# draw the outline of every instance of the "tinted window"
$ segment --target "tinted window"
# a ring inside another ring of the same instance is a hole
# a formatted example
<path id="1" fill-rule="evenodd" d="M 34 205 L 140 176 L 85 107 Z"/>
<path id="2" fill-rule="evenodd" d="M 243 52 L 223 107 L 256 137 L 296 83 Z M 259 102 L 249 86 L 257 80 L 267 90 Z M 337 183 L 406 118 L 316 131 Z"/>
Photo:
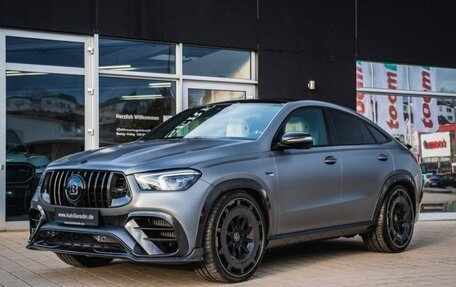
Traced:
<path id="1" fill-rule="evenodd" d="M 367 128 L 364 122 L 357 118 L 347 113 L 341 112 L 334 110 L 330 110 L 331 115 L 336 134 L 336 140 L 337 144 L 345 145 L 352 144 L 366 144 L 375 143 L 374 139 Z"/>
<path id="2" fill-rule="evenodd" d="M 172 117 L 175 113 L 175 81 L 166 81 L 124 78 L 106 77 L 99 77 L 100 92 L 99 107 L 100 143 L 101 146 L 132 141 L 136 140 L 150 131 L 161 123 Z"/>
<path id="3" fill-rule="evenodd" d="M 175 73 L 175 45 L 151 42 L 137 41 L 131 41 L 101 38 L 100 40 L 99 67 L 100 70 L 132 71 L 139 72 L 171 73 Z"/>
<path id="4" fill-rule="evenodd" d="M 326 127 L 323 112 L 320 108 L 302 108 L 294 111 L 290 114 L 285 123 L 282 129 L 281 135 L 287 132 L 299 132 L 308 133 L 312 136 L 313 140 L 313 146 L 319 146 L 328 145 L 328 140 Z"/>
<path id="5" fill-rule="evenodd" d="M 14 37 L 6 37 L 6 61 L 14 63 L 23 63 L 43 65 L 72 66 L 70 67 L 84 67 L 84 43 L 61 41 L 38 39 Z"/>
<path id="6" fill-rule="evenodd" d="M 366 144 L 370 144 L 377 143 L 368 129 L 366 123 L 365 124 L 362 120 L 354 119 L 358 122 L 360 129 L 360 131 L 362 135 L 363 141 Z"/>
<path id="7" fill-rule="evenodd" d="M 250 79 L 250 74 L 251 56 L 249 51 L 244 51 L 214 48 L 189 46 L 185 45 L 183 48 L 183 71 L 185 75 L 205 76 L 244 79 Z"/>
<path id="8" fill-rule="evenodd" d="M 372 125 L 367 125 L 368 128 L 370 132 L 374 137 L 377 143 L 383 143 L 388 141 L 388 137 L 386 136 L 377 129 L 371 126 Z"/>

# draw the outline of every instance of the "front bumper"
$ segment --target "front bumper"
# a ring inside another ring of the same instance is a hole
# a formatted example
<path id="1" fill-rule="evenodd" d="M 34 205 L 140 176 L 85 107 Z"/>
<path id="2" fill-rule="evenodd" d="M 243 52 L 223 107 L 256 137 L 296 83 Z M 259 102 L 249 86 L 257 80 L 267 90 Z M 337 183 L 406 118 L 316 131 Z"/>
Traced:
<path id="1" fill-rule="evenodd" d="M 165 263 L 183 263 L 198 262 L 202 260 L 203 253 L 203 249 L 195 249 L 187 255 L 183 256 L 171 255 L 161 254 L 163 255 L 151 255 L 146 253 L 138 243 L 124 228 L 112 226 L 103 226 L 95 228 L 65 226 L 55 223 L 46 223 L 39 228 L 38 232 L 30 241 L 26 248 L 33 250 L 50 251 L 60 253 L 79 255 L 94 256 L 114 258 L 120 258 L 138 262 Z M 67 238 L 73 236 L 80 240 L 77 242 L 70 242 L 67 240 L 54 244 L 45 243 L 39 235 L 43 234 L 48 234 L 50 238 L 64 234 Z M 96 237 L 110 242 L 108 243 L 92 243 L 82 240 L 84 238 L 92 238 L 94 242 Z"/>
<path id="2" fill-rule="evenodd" d="M 65 224 L 54 221 L 55 206 L 45 204 L 39 197 L 35 197 L 31 207 L 31 235 L 27 248 L 35 250 L 45 250 L 62 253 L 127 259 L 140 262 L 173 263 L 183 263 L 201 261 L 203 254 L 202 249 L 196 247 L 196 241 L 201 213 L 205 198 L 211 186 L 204 181 L 200 180 L 187 190 L 179 192 L 141 192 L 134 181 L 129 181 L 132 194 L 131 201 L 125 206 L 99 209 L 100 222 L 98 226 L 78 226 Z"/>

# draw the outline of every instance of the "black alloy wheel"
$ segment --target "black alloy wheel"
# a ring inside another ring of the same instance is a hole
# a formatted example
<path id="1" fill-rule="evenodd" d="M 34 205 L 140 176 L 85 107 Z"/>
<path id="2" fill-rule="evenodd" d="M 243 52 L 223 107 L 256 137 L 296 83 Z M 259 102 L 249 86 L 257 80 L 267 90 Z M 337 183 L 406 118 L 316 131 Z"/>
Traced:
<path id="1" fill-rule="evenodd" d="M 391 195 L 389 199 L 388 210 L 387 225 L 389 237 L 392 243 L 398 248 L 402 248 L 408 244 L 411 238 L 413 229 L 414 222 L 413 209 L 411 201 L 406 191 L 402 189 L 398 189 Z"/>
<path id="2" fill-rule="evenodd" d="M 410 243 L 413 233 L 415 221 L 415 215 L 414 204 L 409 192 L 403 185 L 397 185 L 392 187 L 382 204 L 375 227 L 368 233 L 362 234 L 363 240 L 369 250 L 379 252 L 386 252 L 395 253 L 404 251 Z"/>
<path id="3" fill-rule="evenodd" d="M 265 244 L 265 228 L 263 216 L 256 201 L 247 194 L 242 192 L 238 192 L 221 197 L 214 206 L 209 217 L 205 241 L 205 255 L 204 262 L 196 271 L 206 279 L 213 281 L 224 282 L 237 282 L 244 281 L 252 275 L 261 261 L 263 256 Z"/>

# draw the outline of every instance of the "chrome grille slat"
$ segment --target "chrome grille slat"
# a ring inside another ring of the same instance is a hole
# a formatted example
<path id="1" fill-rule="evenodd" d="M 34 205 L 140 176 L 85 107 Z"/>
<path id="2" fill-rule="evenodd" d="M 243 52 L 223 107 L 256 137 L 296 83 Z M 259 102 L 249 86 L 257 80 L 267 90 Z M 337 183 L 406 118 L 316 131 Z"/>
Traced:
<path id="1" fill-rule="evenodd" d="M 51 204 L 56 204 L 56 196 L 55 189 L 53 185 L 53 180 L 55 173 L 53 170 L 50 176 L 48 189 L 50 193 L 51 197 L 50 195 Z"/>
<path id="2" fill-rule="evenodd" d="M 65 192 L 65 186 L 70 174 L 70 172 L 68 171 L 66 171 L 65 180 L 64 178 L 63 185 L 63 189 Z M 65 196 L 63 197 L 65 205 L 67 204 L 67 200 L 66 200 Z"/>
<path id="3" fill-rule="evenodd" d="M 62 179 L 65 172 L 64 171 L 57 173 L 57 184 L 58 200 L 58 204 L 61 205 L 62 205 L 62 188 L 61 190 L 62 184 Z"/>
<path id="4" fill-rule="evenodd" d="M 104 203 L 103 195 L 104 193 L 103 191 L 105 186 L 105 182 L 107 174 L 106 172 L 103 176 L 103 178 L 101 182 L 101 192 L 100 190 L 101 197 L 101 201 L 102 207 L 106 207 Z"/>
<path id="5" fill-rule="evenodd" d="M 106 188 L 107 190 L 106 194 L 107 196 L 106 204 L 108 207 L 111 203 L 111 197 L 110 188 L 112 181 L 112 180 L 114 173 L 110 173 L 107 184 Z"/>
<path id="6" fill-rule="evenodd" d="M 94 199 L 95 207 L 98 207 L 97 198 L 97 186 L 98 180 L 100 173 L 98 173 L 95 180 L 94 185 L 93 193 L 94 195 Z"/>
<path id="7" fill-rule="evenodd" d="M 87 186 L 88 191 L 92 190 L 91 189 L 90 186 L 91 180 L 93 176 L 93 172 L 91 172 L 89 177 L 88 184 L 87 182 L 88 188 Z M 88 207 L 91 207 L 91 204 L 90 193 L 91 192 L 87 192 L 87 197 Z"/>
<path id="8" fill-rule="evenodd" d="M 53 170 L 46 176 L 49 180 L 43 181 L 45 186 L 42 190 L 49 190 L 51 205 L 64 206 L 90 207 L 105 208 L 111 207 L 113 195 L 111 195 L 114 186 L 117 186 L 125 190 L 124 196 L 128 197 L 130 193 L 123 174 L 111 171 L 87 170 Z M 68 201 L 65 194 L 66 190 L 66 185 L 70 177 L 75 174 L 77 174 L 84 178 L 86 185 L 86 194 L 79 202 L 73 203 Z M 114 198 L 120 198 L 115 195 Z"/>

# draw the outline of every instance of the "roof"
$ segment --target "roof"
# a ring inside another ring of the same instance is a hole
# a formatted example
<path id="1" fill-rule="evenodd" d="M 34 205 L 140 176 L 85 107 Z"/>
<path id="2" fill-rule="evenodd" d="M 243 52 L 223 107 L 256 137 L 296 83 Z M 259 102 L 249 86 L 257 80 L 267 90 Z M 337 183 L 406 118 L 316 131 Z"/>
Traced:
<path id="1" fill-rule="evenodd" d="M 220 104 L 239 103 L 267 103 L 284 104 L 293 101 L 297 101 L 297 99 L 268 99 L 260 98 L 258 99 L 243 99 L 231 100 L 214 103 L 215 104 Z"/>

